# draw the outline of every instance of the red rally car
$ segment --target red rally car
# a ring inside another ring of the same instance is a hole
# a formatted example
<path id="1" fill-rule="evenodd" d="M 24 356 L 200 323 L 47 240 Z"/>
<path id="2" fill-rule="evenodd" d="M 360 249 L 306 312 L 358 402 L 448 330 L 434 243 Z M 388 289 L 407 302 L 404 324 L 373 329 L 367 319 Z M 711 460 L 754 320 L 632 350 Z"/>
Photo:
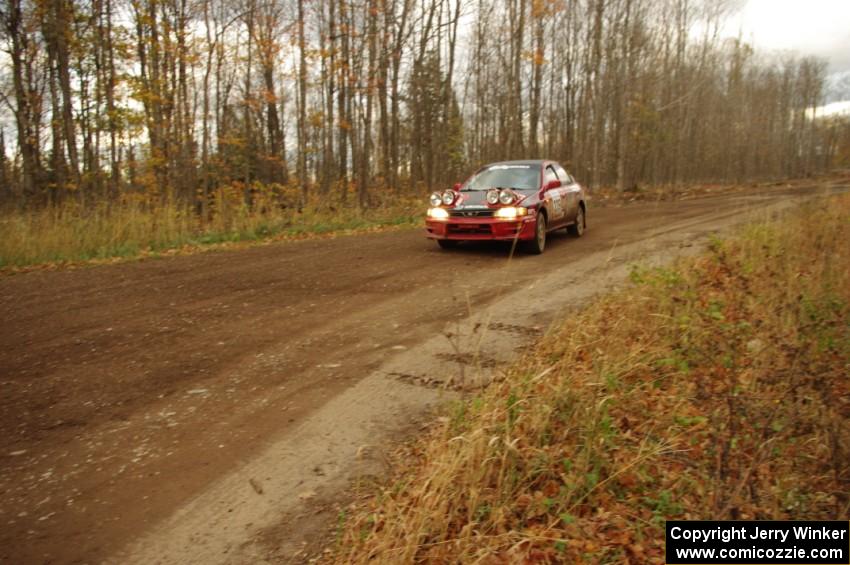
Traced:
<path id="1" fill-rule="evenodd" d="M 442 248 L 450 248 L 465 240 L 518 240 L 524 242 L 530 252 L 540 255 L 545 249 L 547 232 L 564 227 L 575 236 L 581 236 L 586 228 L 586 192 L 557 162 L 541 160 L 496 162 L 482 167 L 463 184 L 456 184 L 453 190 L 432 193 L 426 220 L 427 238 L 435 239 Z"/>

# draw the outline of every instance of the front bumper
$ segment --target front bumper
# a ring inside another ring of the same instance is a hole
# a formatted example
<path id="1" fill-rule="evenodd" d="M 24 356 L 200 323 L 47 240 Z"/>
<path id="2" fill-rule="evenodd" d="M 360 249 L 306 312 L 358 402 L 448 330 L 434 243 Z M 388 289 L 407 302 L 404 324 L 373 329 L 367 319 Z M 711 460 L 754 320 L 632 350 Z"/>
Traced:
<path id="1" fill-rule="evenodd" d="M 444 220 L 426 219 L 426 237 L 433 239 L 468 240 L 529 240 L 535 238 L 536 216 L 528 216 L 522 218 L 511 220 L 498 219 L 489 217 L 467 218 L 463 217 L 451 217 Z"/>

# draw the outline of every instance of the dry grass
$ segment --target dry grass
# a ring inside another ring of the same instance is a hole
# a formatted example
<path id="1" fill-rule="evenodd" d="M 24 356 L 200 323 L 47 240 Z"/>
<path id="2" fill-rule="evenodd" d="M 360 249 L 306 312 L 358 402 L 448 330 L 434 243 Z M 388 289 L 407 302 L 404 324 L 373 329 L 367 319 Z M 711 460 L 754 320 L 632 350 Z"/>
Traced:
<path id="1" fill-rule="evenodd" d="M 665 519 L 846 519 L 850 486 L 850 248 L 850 198 L 844 197 L 809 207 L 806 214 L 752 225 L 731 239 L 713 241 L 707 254 L 666 269 L 635 270 L 633 288 L 607 297 L 549 332 L 534 352 L 506 371 L 506 378 L 475 399 L 456 405 L 448 422 L 400 454 L 393 482 L 348 515 L 342 515 L 337 562 L 430 562 L 499 563 L 532 562 L 662 563 Z"/>
<path id="2" fill-rule="evenodd" d="M 35 211 L 8 210 L 0 213 L 0 268 L 59 262 L 73 262 L 116 257 L 132 257 L 140 254 L 178 248 L 185 245 L 200 246 L 224 242 L 293 237 L 306 233 L 323 233 L 365 229 L 389 225 L 409 225 L 421 219 L 424 200 L 420 197 L 404 197 L 388 194 L 384 200 L 363 211 L 354 205 L 320 205 L 318 199 L 299 211 L 293 207 L 282 208 L 270 197 L 255 195 L 253 206 L 249 208 L 241 202 L 241 195 L 223 191 L 218 194 L 208 218 L 202 219 L 192 208 L 174 202 L 158 202 L 154 204 L 140 200 L 127 199 L 119 203 L 83 209 L 74 202 Z"/>

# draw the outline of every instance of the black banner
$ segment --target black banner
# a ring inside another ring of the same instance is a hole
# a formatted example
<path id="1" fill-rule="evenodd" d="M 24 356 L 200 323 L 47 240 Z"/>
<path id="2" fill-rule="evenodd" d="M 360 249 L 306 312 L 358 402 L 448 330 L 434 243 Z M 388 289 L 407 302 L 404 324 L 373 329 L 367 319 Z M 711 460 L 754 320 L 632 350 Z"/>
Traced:
<path id="1" fill-rule="evenodd" d="M 687 565 L 718 564 L 750 565 L 799 564 L 815 565 L 850 564 L 850 522 L 844 521 L 666 521 L 666 563 Z"/>

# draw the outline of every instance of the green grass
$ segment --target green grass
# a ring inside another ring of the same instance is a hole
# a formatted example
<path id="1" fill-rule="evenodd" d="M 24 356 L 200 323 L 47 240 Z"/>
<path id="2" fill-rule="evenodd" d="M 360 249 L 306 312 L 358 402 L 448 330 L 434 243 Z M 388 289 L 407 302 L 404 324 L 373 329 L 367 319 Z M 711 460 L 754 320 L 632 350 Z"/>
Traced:
<path id="1" fill-rule="evenodd" d="M 386 487 L 349 514 L 335 558 L 338 562 L 523 562 L 662 563 L 665 519 L 845 519 L 850 509 L 850 378 L 850 196 L 808 205 L 803 212 L 774 221 L 759 221 L 730 237 L 712 239 L 706 254 L 668 267 L 635 269 L 632 288 L 599 299 L 582 313 L 555 326 L 528 355 L 506 370 L 505 378 L 468 403 L 452 406 L 452 417 L 429 436 L 412 443 L 397 454 L 397 465 Z"/>

